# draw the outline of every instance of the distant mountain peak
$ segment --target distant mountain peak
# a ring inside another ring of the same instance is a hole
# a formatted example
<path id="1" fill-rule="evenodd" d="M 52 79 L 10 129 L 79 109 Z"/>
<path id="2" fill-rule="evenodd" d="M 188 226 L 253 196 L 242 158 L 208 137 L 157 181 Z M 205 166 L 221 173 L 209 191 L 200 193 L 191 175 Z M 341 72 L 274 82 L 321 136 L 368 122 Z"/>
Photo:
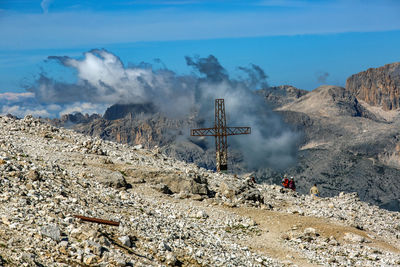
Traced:
<path id="1" fill-rule="evenodd" d="M 385 110 L 394 110 L 400 108 L 400 62 L 396 62 L 377 68 L 372 68 L 349 77 L 346 82 L 346 88 L 360 100 L 362 100 L 373 106 L 380 106 Z"/>
<path id="2" fill-rule="evenodd" d="M 376 116 L 368 111 L 360 104 L 355 96 L 342 87 L 329 85 L 323 85 L 297 99 L 297 100 L 290 103 L 280 108 L 279 110 L 287 110 L 327 117 L 337 116 L 365 117 L 376 120 Z"/>
<path id="3" fill-rule="evenodd" d="M 103 118 L 107 120 L 112 120 L 121 119 L 125 117 L 126 115 L 130 114 L 134 116 L 134 115 L 143 113 L 146 114 L 154 114 L 156 111 L 156 107 L 151 103 L 146 103 L 142 104 L 115 104 L 111 106 L 106 110 L 104 115 Z"/>
<path id="4" fill-rule="evenodd" d="M 277 108 L 287 104 L 294 101 L 299 98 L 309 93 L 309 91 L 303 90 L 290 85 L 283 85 L 279 86 L 275 86 L 262 89 L 257 91 L 257 93 L 263 95 L 268 104 L 273 108 Z"/>

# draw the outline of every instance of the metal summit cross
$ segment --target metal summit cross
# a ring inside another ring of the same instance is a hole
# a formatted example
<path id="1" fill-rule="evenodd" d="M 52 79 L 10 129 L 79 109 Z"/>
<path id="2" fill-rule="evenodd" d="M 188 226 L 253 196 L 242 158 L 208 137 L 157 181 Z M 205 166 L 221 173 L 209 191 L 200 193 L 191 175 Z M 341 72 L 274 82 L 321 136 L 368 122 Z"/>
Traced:
<path id="1" fill-rule="evenodd" d="M 224 99 L 215 99 L 215 122 L 213 128 L 209 128 L 191 129 L 191 136 L 215 136 L 216 152 L 216 163 L 218 172 L 227 170 L 227 136 L 234 135 L 251 134 L 251 127 L 227 127 L 226 124 L 225 110 Z"/>

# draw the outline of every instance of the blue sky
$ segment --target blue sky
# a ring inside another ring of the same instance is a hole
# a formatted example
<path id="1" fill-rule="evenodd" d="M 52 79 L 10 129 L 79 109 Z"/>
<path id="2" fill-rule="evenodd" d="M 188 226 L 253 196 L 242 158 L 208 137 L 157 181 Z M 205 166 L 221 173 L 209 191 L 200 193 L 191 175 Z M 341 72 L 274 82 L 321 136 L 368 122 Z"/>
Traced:
<path id="1" fill-rule="evenodd" d="M 168 0 L 89 1 L 57 0 L 30 1 L 26 0 L 0 0 L 0 94 L 8 92 L 22 93 L 44 73 L 60 81 L 71 82 L 78 80 L 75 70 L 46 61 L 47 56 L 67 56 L 81 59 L 84 53 L 95 48 L 104 48 L 118 56 L 126 66 L 143 62 L 155 63 L 154 59 L 160 59 L 169 69 L 182 74 L 189 73 L 193 70 L 187 67 L 184 57 L 198 55 L 204 58 L 213 53 L 232 76 L 238 75 L 237 67 L 255 64 L 263 68 L 268 77 L 268 84 L 273 85 L 290 84 L 299 88 L 311 90 L 322 84 L 332 84 L 344 86 L 347 77 L 360 71 L 400 60 L 400 0 L 335 0 L 329 1 L 293 0 L 236 0 L 232 1 Z"/>

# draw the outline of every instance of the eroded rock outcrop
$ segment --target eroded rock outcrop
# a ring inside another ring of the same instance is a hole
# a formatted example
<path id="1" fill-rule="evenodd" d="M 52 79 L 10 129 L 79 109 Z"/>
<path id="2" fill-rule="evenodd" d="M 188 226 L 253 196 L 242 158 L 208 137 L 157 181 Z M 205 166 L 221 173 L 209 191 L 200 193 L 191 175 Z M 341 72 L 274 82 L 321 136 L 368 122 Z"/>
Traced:
<path id="1" fill-rule="evenodd" d="M 377 119 L 375 115 L 367 111 L 358 101 L 355 97 L 344 88 L 336 86 L 325 85 L 317 88 L 311 92 L 296 100 L 278 109 L 280 111 L 282 110 L 300 112 L 324 117 L 337 116 L 366 117 L 375 120 Z"/>
<path id="2" fill-rule="evenodd" d="M 50 122 L 54 125 L 58 127 L 61 126 L 67 127 L 71 126 L 75 124 L 89 123 L 97 119 L 101 118 L 101 115 L 97 114 L 90 114 L 92 115 L 87 114 L 83 114 L 79 112 L 74 112 L 76 113 L 62 115 L 59 119 L 54 119 Z"/>
<path id="3" fill-rule="evenodd" d="M 388 64 L 382 67 L 376 68 L 372 68 L 349 77 L 346 82 L 346 89 L 355 95 L 358 99 L 366 102 L 371 105 L 378 106 L 382 106 L 384 110 L 391 110 L 399 108 L 400 102 L 400 62 L 395 62 L 397 63 Z"/>
<path id="4" fill-rule="evenodd" d="M 310 92 L 305 90 L 299 89 L 290 85 L 280 85 L 282 86 L 267 87 L 269 88 L 262 89 L 257 91 L 257 93 L 265 97 L 265 99 L 269 105 L 273 108 L 276 108 L 287 104 L 292 102 L 305 95 Z"/>
<path id="5" fill-rule="evenodd" d="M 147 103 L 143 104 L 117 104 L 113 105 L 107 109 L 103 117 L 107 120 L 114 120 L 123 118 L 129 114 L 132 116 L 143 113 L 144 114 L 151 114 L 155 113 L 156 107 L 151 103 Z"/>

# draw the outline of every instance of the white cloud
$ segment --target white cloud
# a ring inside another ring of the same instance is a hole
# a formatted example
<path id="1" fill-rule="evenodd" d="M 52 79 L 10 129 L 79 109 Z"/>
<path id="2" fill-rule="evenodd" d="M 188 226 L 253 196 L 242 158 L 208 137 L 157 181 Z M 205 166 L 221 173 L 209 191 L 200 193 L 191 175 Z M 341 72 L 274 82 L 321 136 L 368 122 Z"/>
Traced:
<path id="1" fill-rule="evenodd" d="M 72 68 L 77 71 L 78 81 L 76 84 L 70 84 L 59 82 L 42 75 L 38 81 L 38 85 L 31 88 L 40 103 L 56 103 L 64 105 L 76 102 L 98 104 L 99 106 L 91 107 L 80 104 L 77 106 L 69 106 L 67 111 L 80 111 L 79 108 L 83 108 L 90 111 L 92 110 L 98 112 L 101 107 L 118 103 L 146 103 L 151 102 L 160 107 L 162 112 L 185 113 L 193 106 L 194 93 L 193 89 L 195 80 L 193 77 L 179 77 L 170 71 L 166 70 L 154 71 L 152 69 L 137 67 L 125 67 L 119 58 L 115 55 L 104 50 L 93 50 L 84 54 L 84 58 L 78 59 L 67 57 L 48 57 L 52 60 L 54 60 L 67 67 Z M 176 105 L 172 107 L 163 103 L 172 101 L 170 99 L 174 99 Z"/>
<path id="2" fill-rule="evenodd" d="M 54 1 L 52 0 L 42 0 L 41 5 L 42 9 L 44 13 L 48 13 L 48 11 L 50 4 Z"/>
<path id="3" fill-rule="evenodd" d="M 51 115 L 46 109 L 45 107 L 40 107 L 42 108 L 36 107 L 37 108 L 21 106 L 17 105 L 12 105 L 14 106 L 3 106 L 1 110 L 1 114 L 5 115 L 7 114 L 11 114 L 21 118 L 27 115 L 32 115 L 36 117 L 50 117 Z"/>
<path id="4" fill-rule="evenodd" d="M 0 93 L 0 103 L 6 101 L 11 101 L 13 102 L 22 101 L 25 99 L 29 98 L 33 98 L 35 97 L 34 93 L 27 92 L 23 93 L 16 93 L 10 92 L 6 92 L 4 93 Z"/>
<path id="5" fill-rule="evenodd" d="M 38 117 L 48 117 L 52 118 L 56 117 L 60 117 L 64 114 L 67 114 L 77 112 L 92 114 L 95 113 L 102 114 L 108 106 L 104 104 L 96 104 L 84 102 L 77 102 L 69 104 L 60 105 L 54 104 L 40 104 L 36 102 L 29 101 L 25 98 L 18 98 L 17 101 L 9 101 L 8 104 L 0 104 L 0 114 L 4 115 L 11 114 L 21 118 L 29 114 Z M 7 94 L 14 94 L 12 93 L 4 93 Z"/>
<path id="6" fill-rule="evenodd" d="M 51 104 L 47 106 L 47 109 L 50 111 L 58 111 L 62 109 L 63 108 L 59 105 L 55 104 Z"/>
<path id="7" fill-rule="evenodd" d="M 78 102 L 68 105 L 64 106 L 62 110 L 58 113 L 60 117 L 65 114 L 71 114 L 77 112 L 79 112 L 83 114 L 94 114 L 92 113 L 102 114 L 108 106 L 104 104 L 96 104 L 84 102 Z"/>

